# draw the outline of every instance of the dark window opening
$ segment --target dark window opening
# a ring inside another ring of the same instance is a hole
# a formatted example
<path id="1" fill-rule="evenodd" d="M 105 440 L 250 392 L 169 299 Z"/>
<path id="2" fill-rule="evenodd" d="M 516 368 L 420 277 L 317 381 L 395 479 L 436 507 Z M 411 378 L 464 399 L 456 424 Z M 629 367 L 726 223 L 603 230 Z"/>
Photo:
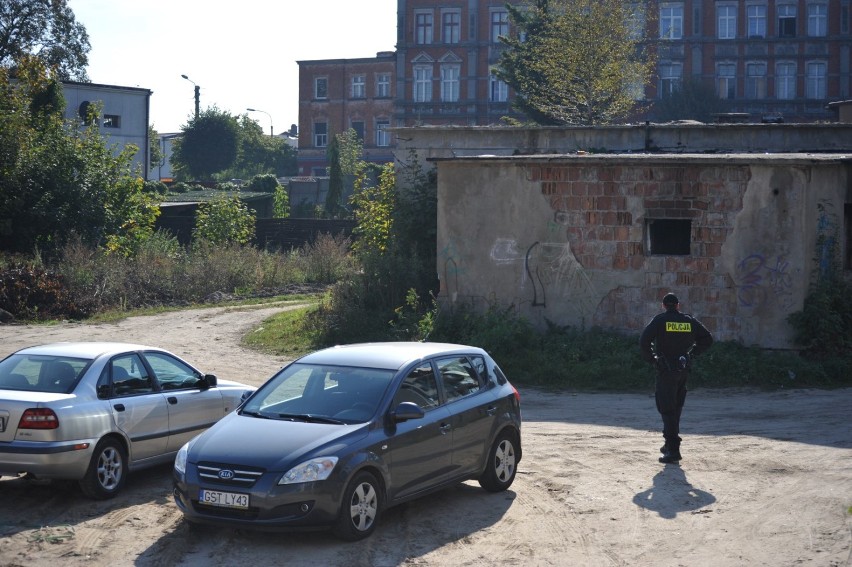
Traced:
<path id="1" fill-rule="evenodd" d="M 846 203 L 844 206 L 844 217 L 845 239 L 845 247 L 844 262 L 843 266 L 844 270 L 852 270 L 852 204 Z"/>
<path id="2" fill-rule="evenodd" d="M 108 128 L 120 128 L 120 116 L 116 115 L 108 115 L 106 113 L 103 117 L 103 127 Z"/>
<path id="3" fill-rule="evenodd" d="M 689 255 L 691 248 L 691 220 L 673 219 L 648 219 L 646 223 L 646 252 L 652 255 Z"/>
<path id="4" fill-rule="evenodd" d="M 365 133 L 365 123 L 362 121 L 353 121 L 351 124 L 352 129 L 354 130 L 359 140 L 363 142 Z"/>

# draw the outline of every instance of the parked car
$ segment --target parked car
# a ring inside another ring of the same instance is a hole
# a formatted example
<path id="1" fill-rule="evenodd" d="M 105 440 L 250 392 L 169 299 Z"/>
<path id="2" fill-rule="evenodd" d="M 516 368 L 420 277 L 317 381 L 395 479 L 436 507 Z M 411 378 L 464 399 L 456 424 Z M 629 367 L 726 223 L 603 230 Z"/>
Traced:
<path id="1" fill-rule="evenodd" d="M 260 387 L 241 407 L 181 448 L 174 463 L 174 499 L 190 524 L 197 523 L 265 529 L 330 529 L 341 538 L 352 542 L 371 535 L 385 508 L 473 478 L 487 491 L 504 491 L 511 486 L 522 456 L 520 396 L 491 357 L 481 348 L 453 344 L 394 342 L 340 346 L 317 351 L 289 364 Z"/>
<path id="2" fill-rule="evenodd" d="M 230 412 L 256 388 L 203 373 L 187 362 L 163 349 L 135 344 L 92 342 L 69 342 L 30 347 L 17 351 L 0 361 L 0 475 L 27 475 L 33 478 L 76 480 L 86 495 L 96 499 L 112 498 L 122 489 L 129 471 L 171 461 L 183 444 Z"/>

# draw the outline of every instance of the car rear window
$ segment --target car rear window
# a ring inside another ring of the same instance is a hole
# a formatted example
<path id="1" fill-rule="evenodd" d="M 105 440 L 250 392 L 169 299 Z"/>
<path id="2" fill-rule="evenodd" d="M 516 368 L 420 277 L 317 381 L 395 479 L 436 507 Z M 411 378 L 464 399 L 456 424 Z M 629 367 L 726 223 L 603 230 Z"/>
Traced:
<path id="1" fill-rule="evenodd" d="M 33 355 L 13 354 L 0 362 L 0 389 L 38 392 L 69 393 L 76 383 L 78 378 L 89 363 L 87 359 L 42 355 Z"/>

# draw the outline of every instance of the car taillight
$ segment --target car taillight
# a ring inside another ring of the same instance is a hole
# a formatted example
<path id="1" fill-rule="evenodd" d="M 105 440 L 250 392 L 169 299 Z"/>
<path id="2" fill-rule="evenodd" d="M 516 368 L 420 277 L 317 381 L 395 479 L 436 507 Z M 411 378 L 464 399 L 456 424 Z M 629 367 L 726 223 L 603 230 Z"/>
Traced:
<path id="1" fill-rule="evenodd" d="M 514 394 L 514 396 L 519 404 L 520 404 L 520 394 L 518 390 L 513 385 L 512 387 Z"/>
<path id="2" fill-rule="evenodd" d="M 53 410 L 45 408 L 32 408 L 24 411 L 18 426 L 19 429 L 54 429 L 58 428 L 59 424 L 58 418 Z"/>

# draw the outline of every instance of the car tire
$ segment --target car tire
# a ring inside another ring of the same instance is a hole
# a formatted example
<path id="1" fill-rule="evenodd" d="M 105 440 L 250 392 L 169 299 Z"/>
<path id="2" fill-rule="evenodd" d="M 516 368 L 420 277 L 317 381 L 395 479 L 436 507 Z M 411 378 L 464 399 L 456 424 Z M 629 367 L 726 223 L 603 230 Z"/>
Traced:
<path id="1" fill-rule="evenodd" d="M 478 480 L 481 487 L 490 492 L 499 492 L 507 490 L 513 482 L 517 471 L 516 450 L 516 435 L 505 431 L 499 434 L 489 451 L 488 460 L 485 470 Z"/>
<path id="2" fill-rule="evenodd" d="M 114 497 L 121 489 L 125 483 L 127 472 L 127 456 L 123 445 L 115 439 L 107 438 L 100 441 L 96 447 L 89 466 L 83 479 L 78 482 L 84 494 L 94 499 L 103 500 Z"/>
<path id="3" fill-rule="evenodd" d="M 350 482 L 344 492 L 339 515 L 337 522 L 333 530 L 336 536 L 346 541 L 357 541 L 365 538 L 372 534 L 376 526 L 384 506 L 383 495 L 375 476 L 369 472 L 361 471 Z"/>

